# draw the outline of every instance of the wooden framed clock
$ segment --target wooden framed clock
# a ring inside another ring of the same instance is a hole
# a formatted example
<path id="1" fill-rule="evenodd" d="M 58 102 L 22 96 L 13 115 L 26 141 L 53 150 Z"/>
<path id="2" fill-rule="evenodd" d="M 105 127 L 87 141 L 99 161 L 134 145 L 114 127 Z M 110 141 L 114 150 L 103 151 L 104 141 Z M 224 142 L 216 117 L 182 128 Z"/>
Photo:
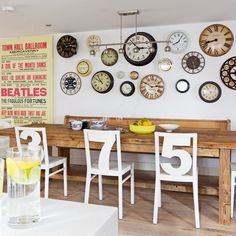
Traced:
<path id="1" fill-rule="evenodd" d="M 59 55 L 65 58 L 67 58 L 71 57 L 77 53 L 77 48 L 78 46 L 76 38 L 70 35 L 64 35 L 58 40 L 57 45 L 57 51 Z"/>
<path id="2" fill-rule="evenodd" d="M 214 24 L 207 26 L 202 32 L 199 38 L 199 43 L 201 48 L 203 52 L 210 56 L 216 57 L 221 56 L 225 54 L 230 50 L 232 46 L 234 41 L 234 37 L 232 32 L 227 26 L 220 24 Z"/>
<path id="3" fill-rule="evenodd" d="M 76 73 L 72 72 L 67 72 L 61 77 L 60 84 L 62 90 L 65 94 L 69 95 L 73 95 L 77 93 L 80 90 L 81 86 L 81 80 L 79 76 Z"/>
<path id="4" fill-rule="evenodd" d="M 125 44 L 123 48 L 124 52 L 124 56 L 127 61 L 131 64 L 137 66 L 142 66 L 146 65 L 152 61 L 155 57 L 157 52 L 157 44 L 153 36 L 145 32 L 137 32 L 137 36 L 136 33 L 135 33 L 131 35 L 126 39 Z"/>

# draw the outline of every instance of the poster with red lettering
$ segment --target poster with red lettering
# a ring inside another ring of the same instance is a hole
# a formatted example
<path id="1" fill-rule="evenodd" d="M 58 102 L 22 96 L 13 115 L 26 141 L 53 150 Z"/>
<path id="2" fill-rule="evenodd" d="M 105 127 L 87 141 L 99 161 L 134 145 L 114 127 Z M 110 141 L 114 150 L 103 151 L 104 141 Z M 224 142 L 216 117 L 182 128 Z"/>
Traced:
<path id="1" fill-rule="evenodd" d="M 1 97 L 0 104 L 0 114 L 1 118 L 14 117 L 14 123 L 22 125 L 24 124 L 39 123 L 53 123 L 53 59 L 52 36 L 38 36 L 36 37 L 24 37 L 8 39 L 1 39 L 0 42 L 1 75 L 0 82 L 0 93 Z"/>

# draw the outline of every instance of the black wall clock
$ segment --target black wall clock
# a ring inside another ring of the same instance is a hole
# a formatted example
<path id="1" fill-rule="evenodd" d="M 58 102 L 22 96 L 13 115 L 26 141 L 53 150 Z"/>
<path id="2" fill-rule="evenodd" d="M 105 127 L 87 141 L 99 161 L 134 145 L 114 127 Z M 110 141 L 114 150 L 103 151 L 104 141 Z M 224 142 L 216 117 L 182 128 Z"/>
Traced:
<path id="1" fill-rule="evenodd" d="M 58 40 L 57 45 L 57 50 L 60 56 L 67 58 L 71 57 L 76 54 L 77 50 L 77 40 L 72 36 L 68 35 L 64 35 Z"/>
<path id="2" fill-rule="evenodd" d="M 108 66 L 112 66 L 117 63 L 118 59 L 118 54 L 116 50 L 112 48 L 108 48 L 104 50 L 101 55 L 101 61 L 102 61 L 104 65 Z"/>
<path id="3" fill-rule="evenodd" d="M 80 90 L 81 86 L 81 80 L 79 76 L 76 73 L 72 72 L 66 72 L 62 77 L 60 83 L 61 88 L 64 93 L 68 95 L 73 95 L 77 93 Z"/>
<path id="4" fill-rule="evenodd" d="M 127 61 L 131 64 L 137 66 L 142 66 L 146 65 L 152 61 L 156 55 L 157 51 L 157 45 L 154 41 L 156 40 L 151 35 L 145 32 L 137 32 L 137 36 L 135 33 L 131 35 L 126 39 L 125 44 L 123 48 L 124 50 L 124 56 Z"/>
<path id="5" fill-rule="evenodd" d="M 129 81 L 127 81 L 123 82 L 120 86 L 120 92 L 125 96 L 129 96 L 133 95 L 133 94 L 135 91 L 135 87 L 133 83 Z"/>
<path id="6" fill-rule="evenodd" d="M 220 86 L 215 82 L 211 81 L 207 81 L 200 86 L 199 91 L 199 95 L 202 100 L 208 103 L 212 103 L 217 101 L 221 96 L 222 92 Z"/>
<path id="7" fill-rule="evenodd" d="M 236 90 L 236 57 L 232 57 L 225 61 L 221 68 L 220 73 L 221 78 L 223 83 L 229 88 L 235 90 Z"/>
<path id="8" fill-rule="evenodd" d="M 205 65 L 205 60 L 203 56 L 199 52 L 193 51 L 192 51 L 185 54 L 182 60 L 182 66 L 185 71 L 191 74 L 195 74 L 201 72 Z"/>
<path id="9" fill-rule="evenodd" d="M 189 90 L 190 86 L 188 81 L 184 79 L 181 79 L 177 81 L 175 86 L 177 91 L 181 93 L 185 93 Z"/>

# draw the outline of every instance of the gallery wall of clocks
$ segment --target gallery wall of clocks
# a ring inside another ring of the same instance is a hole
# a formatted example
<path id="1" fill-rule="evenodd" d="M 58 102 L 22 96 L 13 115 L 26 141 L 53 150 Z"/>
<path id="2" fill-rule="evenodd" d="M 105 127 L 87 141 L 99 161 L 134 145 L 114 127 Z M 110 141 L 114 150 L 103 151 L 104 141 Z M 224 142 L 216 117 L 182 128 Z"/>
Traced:
<path id="1" fill-rule="evenodd" d="M 201 102 L 212 103 L 216 102 L 222 97 L 222 85 L 236 91 L 236 56 L 226 57 L 233 47 L 234 39 L 234 34 L 230 27 L 224 24 L 208 24 L 199 31 L 199 39 L 195 40 L 191 39 L 191 34 L 185 30 L 174 29 L 166 35 L 166 39 L 170 48 L 170 52 L 164 52 L 162 46 L 155 42 L 160 39 L 157 33 L 142 31 L 126 35 L 123 47 L 117 47 L 112 45 L 104 47 L 105 41 L 109 42 L 109 38 L 104 38 L 98 34 L 93 34 L 87 35 L 86 39 L 81 40 L 77 37 L 67 34 L 60 37 L 57 42 L 56 47 L 59 56 L 67 60 L 77 58 L 75 65 L 71 65 L 70 71 L 66 71 L 61 75 L 60 82 L 61 90 L 68 95 L 78 95 L 84 81 L 89 80 L 90 88 L 82 88 L 100 94 L 104 96 L 114 91 L 124 97 L 140 96 L 150 100 L 159 99 L 168 89 L 164 88 L 171 85 L 174 89 L 168 90 L 173 93 L 168 95 L 182 94 L 182 96 L 190 91 L 198 95 Z M 215 60 L 220 57 L 225 57 L 220 68 L 208 68 L 208 62 Z M 205 70 L 214 70 L 218 71 L 218 77 L 212 78 L 202 78 L 201 73 Z M 175 70 L 182 67 L 182 74 L 181 78 L 173 76 Z M 198 88 L 191 85 L 193 79 L 199 79 Z M 87 49 L 87 56 L 84 52 L 80 57 L 80 48 Z M 165 83 L 169 80 L 173 81 L 170 83 Z M 146 70 L 147 66 L 151 69 Z"/>

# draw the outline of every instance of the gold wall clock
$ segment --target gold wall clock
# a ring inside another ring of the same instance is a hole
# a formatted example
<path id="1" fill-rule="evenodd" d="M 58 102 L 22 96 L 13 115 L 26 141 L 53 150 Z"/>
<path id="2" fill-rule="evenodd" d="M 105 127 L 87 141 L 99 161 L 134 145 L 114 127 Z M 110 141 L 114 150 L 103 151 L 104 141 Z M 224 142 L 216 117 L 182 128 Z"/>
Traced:
<path id="1" fill-rule="evenodd" d="M 161 71 L 169 71 L 172 67 L 172 61 L 168 58 L 163 58 L 158 61 L 158 66 Z"/>
<path id="2" fill-rule="evenodd" d="M 91 84 L 94 90 L 99 93 L 106 93 L 110 91 L 113 87 L 114 83 L 114 79 L 112 75 L 112 74 L 107 71 L 97 71 L 93 76 L 91 80 Z"/>
<path id="3" fill-rule="evenodd" d="M 58 40 L 57 45 L 57 51 L 59 55 L 65 58 L 67 58 L 71 57 L 77 53 L 77 39 L 70 35 L 64 35 Z"/>
<path id="4" fill-rule="evenodd" d="M 138 79 L 139 75 L 140 74 L 136 71 L 131 71 L 129 75 L 132 80 L 134 80 Z"/>
<path id="5" fill-rule="evenodd" d="M 117 63 L 118 59 L 118 54 L 116 50 L 112 48 L 108 48 L 104 50 L 101 55 L 101 59 L 104 65 L 108 66 L 112 66 Z"/>
<path id="6" fill-rule="evenodd" d="M 156 99 L 160 97 L 164 92 L 164 82 L 160 76 L 153 74 L 149 74 L 142 79 L 140 83 L 140 91 L 143 96 L 148 99 Z"/>
<path id="7" fill-rule="evenodd" d="M 60 85 L 63 92 L 68 95 L 73 95 L 77 93 L 80 90 L 81 86 L 81 81 L 80 76 L 73 72 L 66 72 L 61 78 Z"/>
<path id="8" fill-rule="evenodd" d="M 201 48 L 203 52 L 210 56 L 216 57 L 221 56 L 225 54 L 230 50 L 232 46 L 234 41 L 234 37 L 232 32 L 227 26 L 220 24 L 212 24 L 204 29 L 201 34 L 199 39 L 199 43 Z"/>
<path id="9" fill-rule="evenodd" d="M 182 59 L 182 66 L 184 70 L 188 73 L 193 74 L 199 73 L 203 69 L 205 65 L 205 60 L 201 53 L 195 51 L 191 51 L 191 52 L 186 53 Z"/>
<path id="10" fill-rule="evenodd" d="M 90 75 L 90 74 L 92 71 L 92 65 L 90 61 L 86 59 L 82 59 L 77 65 L 77 71 L 80 76 L 84 77 Z"/>
<path id="11" fill-rule="evenodd" d="M 208 103 L 212 103 L 217 101 L 221 96 L 222 91 L 221 90 L 220 86 L 215 82 L 211 81 L 207 81 L 200 86 L 199 91 L 199 95 L 202 100 Z"/>
<path id="12" fill-rule="evenodd" d="M 236 90 L 236 57 L 232 57 L 230 58 L 224 62 L 221 68 L 220 73 L 221 79 L 224 84 L 229 88 L 235 90 Z"/>
<path id="13" fill-rule="evenodd" d="M 98 46 L 92 46 L 94 45 L 101 44 L 101 40 L 100 36 L 96 35 L 89 35 L 87 39 L 87 46 L 90 50 L 94 50 L 96 52 L 100 51 L 100 47 Z"/>

